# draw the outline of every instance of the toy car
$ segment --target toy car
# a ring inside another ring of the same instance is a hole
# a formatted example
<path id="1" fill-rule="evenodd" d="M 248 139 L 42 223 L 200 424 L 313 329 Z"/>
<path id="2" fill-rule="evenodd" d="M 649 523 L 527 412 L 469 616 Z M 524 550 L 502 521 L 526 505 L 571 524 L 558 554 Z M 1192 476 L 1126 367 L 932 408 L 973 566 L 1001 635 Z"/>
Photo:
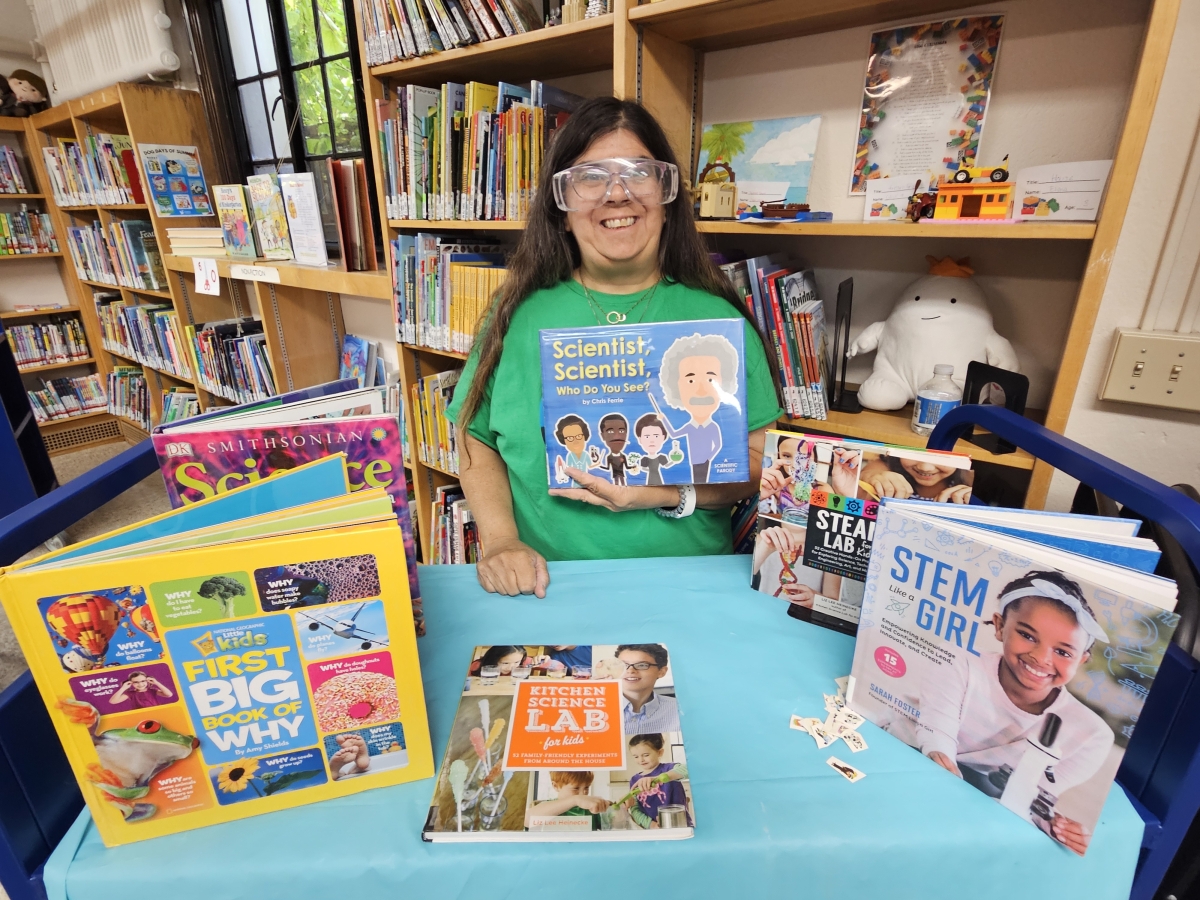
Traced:
<path id="1" fill-rule="evenodd" d="M 906 216 L 916 223 L 922 218 L 933 218 L 937 197 L 937 190 L 920 192 L 921 180 L 917 179 L 913 192 L 906 209 Z"/>
<path id="2" fill-rule="evenodd" d="M 1003 182 L 1007 180 L 1009 173 L 1007 167 L 1009 156 L 1006 155 L 999 166 L 993 167 L 969 166 L 960 166 L 951 179 L 956 183 L 968 183 L 977 178 L 987 179 L 993 182 Z"/>

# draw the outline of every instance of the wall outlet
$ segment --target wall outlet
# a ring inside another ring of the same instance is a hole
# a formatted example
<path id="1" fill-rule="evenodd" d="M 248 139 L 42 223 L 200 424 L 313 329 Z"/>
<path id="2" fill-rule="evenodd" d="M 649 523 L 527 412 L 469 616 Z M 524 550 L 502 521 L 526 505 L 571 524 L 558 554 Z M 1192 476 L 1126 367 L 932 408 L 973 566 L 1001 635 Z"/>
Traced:
<path id="1" fill-rule="evenodd" d="M 1184 334 L 1172 332 L 1152 332 L 1118 328 L 1107 377 L 1099 398 L 1109 400 L 1200 412 L 1200 334 Z"/>

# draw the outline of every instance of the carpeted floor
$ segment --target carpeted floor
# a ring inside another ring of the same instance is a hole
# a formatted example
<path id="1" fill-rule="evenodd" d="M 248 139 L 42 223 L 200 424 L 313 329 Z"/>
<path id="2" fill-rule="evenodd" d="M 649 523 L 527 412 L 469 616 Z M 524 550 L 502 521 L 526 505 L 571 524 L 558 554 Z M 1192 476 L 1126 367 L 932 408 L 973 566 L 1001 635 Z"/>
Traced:
<path id="1" fill-rule="evenodd" d="M 78 522 L 67 531 L 66 538 L 68 543 L 78 542 L 169 510 L 170 507 L 160 474 L 154 473 L 123 494 Z M 128 445 L 122 441 L 83 449 L 51 458 L 60 484 L 64 484 L 127 449 Z M 4 613 L 0 608 L 0 691 L 27 668 Z M 30 557 L 40 555 L 45 549 L 40 548 L 26 555 Z"/>

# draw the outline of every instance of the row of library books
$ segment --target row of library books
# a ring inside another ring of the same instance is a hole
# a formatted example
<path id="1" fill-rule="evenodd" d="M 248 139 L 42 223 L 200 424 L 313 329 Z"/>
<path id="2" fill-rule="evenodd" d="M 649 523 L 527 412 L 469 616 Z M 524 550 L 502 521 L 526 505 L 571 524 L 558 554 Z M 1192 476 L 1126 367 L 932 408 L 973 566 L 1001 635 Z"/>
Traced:
<path id="1" fill-rule="evenodd" d="M 12 146 L 0 145 L 0 193 L 7 194 L 20 194 L 29 193 L 27 188 L 20 158 Z"/>
<path id="2" fill-rule="evenodd" d="M 102 334 L 103 347 L 113 353 L 134 360 L 144 365 L 184 378 L 192 378 L 193 370 L 189 346 L 191 342 L 174 309 L 168 304 L 147 304 L 127 303 L 118 292 L 94 292 L 93 297 Z"/>
<path id="3" fill-rule="evenodd" d="M 163 291 L 167 289 L 165 270 L 151 223 L 143 220 L 112 221 L 106 229 L 98 220 L 87 227 L 68 227 L 68 247 L 80 279 L 132 289 Z"/>
<path id="4" fill-rule="evenodd" d="M 60 206 L 144 204 L 145 200 L 136 164 L 132 142 L 127 135 L 99 133 L 90 133 L 82 141 L 57 137 L 56 146 L 44 147 L 43 154 L 55 201 Z"/>
<path id="5" fill-rule="evenodd" d="M 830 351 L 823 305 L 818 296 L 814 273 L 779 256 L 761 256 L 722 264 L 721 268 L 744 299 L 748 308 L 767 339 L 767 350 L 778 371 L 789 416 L 821 420 L 828 419 L 827 389 Z"/>
<path id="6" fill-rule="evenodd" d="M 388 383 L 387 367 L 381 342 L 348 333 L 344 336 L 339 366 L 339 379 L 354 378 L 360 387 L 385 387 Z"/>
<path id="7" fill-rule="evenodd" d="M 364 39 L 368 65 L 372 66 L 540 29 L 544 20 L 529 0 L 370 0 L 363 4 Z"/>
<path id="8" fill-rule="evenodd" d="M 444 472 L 457 475 L 459 471 L 459 458 L 456 426 L 446 418 L 445 412 L 451 401 L 461 370 L 451 370 L 422 378 L 410 386 L 413 429 L 409 458 L 415 448 L 416 457 L 421 463 L 439 469 Z"/>
<path id="9" fill-rule="evenodd" d="M 540 171 L 543 152 L 554 132 L 584 99 L 536 81 L 529 84 L 444 83 L 439 90 L 415 85 L 397 86 L 392 100 L 376 100 L 376 114 L 382 148 L 386 203 L 388 219 L 526 220 Z"/>
<path id="10" fill-rule="evenodd" d="M 117 366 L 108 374 L 107 406 L 108 412 L 126 419 L 148 432 L 151 427 L 151 413 L 148 388 L 143 370 L 135 366 Z"/>
<path id="11" fill-rule="evenodd" d="M 430 564 L 475 564 L 482 556 L 482 549 L 476 524 L 460 486 L 437 487 L 432 503 L 433 513 L 431 520 L 434 532 L 431 536 L 429 560 Z"/>
<path id="12" fill-rule="evenodd" d="M 171 387 L 163 390 L 161 394 L 161 412 L 159 424 L 165 425 L 184 420 L 200 414 L 199 398 L 196 392 L 183 387 Z"/>
<path id="13" fill-rule="evenodd" d="M 59 252 L 60 248 L 50 217 L 47 213 L 30 212 L 24 203 L 18 212 L 0 214 L 0 255 L 23 255 Z"/>
<path id="14" fill-rule="evenodd" d="M 195 369 L 199 386 L 212 393 L 236 403 L 245 403 L 269 398 L 278 394 L 261 322 L 252 318 L 241 318 L 198 325 L 194 335 Z M 186 333 L 190 334 L 193 326 L 187 326 Z"/>
<path id="15" fill-rule="evenodd" d="M 27 391 L 35 421 L 42 423 L 70 418 L 104 410 L 107 402 L 105 389 L 98 374 L 70 378 L 63 377 L 42 381 L 42 388 Z"/>
<path id="16" fill-rule="evenodd" d="M 67 318 L 57 322 L 46 322 L 16 325 L 6 329 L 18 367 L 61 363 L 89 358 L 90 354 L 82 324 L 77 318 Z"/>
<path id="17" fill-rule="evenodd" d="M 394 257 L 393 286 L 398 341 L 446 351 L 469 353 L 478 323 L 492 295 L 505 279 L 504 255 L 495 243 L 462 243 L 459 237 L 424 233 L 413 235 L 400 235 L 391 243 Z"/>

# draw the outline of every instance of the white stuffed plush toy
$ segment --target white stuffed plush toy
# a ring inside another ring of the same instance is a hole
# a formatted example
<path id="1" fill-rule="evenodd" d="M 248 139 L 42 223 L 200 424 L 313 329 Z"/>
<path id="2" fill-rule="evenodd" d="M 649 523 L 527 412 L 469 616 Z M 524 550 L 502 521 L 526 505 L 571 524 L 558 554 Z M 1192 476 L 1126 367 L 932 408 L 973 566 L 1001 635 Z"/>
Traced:
<path id="1" fill-rule="evenodd" d="M 995 331 L 984 293 L 973 280 L 969 260 L 929 257 L 929 274 L 906 287 L 886 321 L 872 323 L 850 345 L 848 356 L 877 350 L 872 373 L 859 388 L 858 398 L 863 407 L 879 410 L 896 410 L 915 400 L 919 387 L 932 377 L 934 364 L 948 363 L 954 366 L 953 380 L 962 387 L 969 362 L 977 360 L 1011 371 L 1018 371 L 1018 360 L 1010 342 Z"/>

